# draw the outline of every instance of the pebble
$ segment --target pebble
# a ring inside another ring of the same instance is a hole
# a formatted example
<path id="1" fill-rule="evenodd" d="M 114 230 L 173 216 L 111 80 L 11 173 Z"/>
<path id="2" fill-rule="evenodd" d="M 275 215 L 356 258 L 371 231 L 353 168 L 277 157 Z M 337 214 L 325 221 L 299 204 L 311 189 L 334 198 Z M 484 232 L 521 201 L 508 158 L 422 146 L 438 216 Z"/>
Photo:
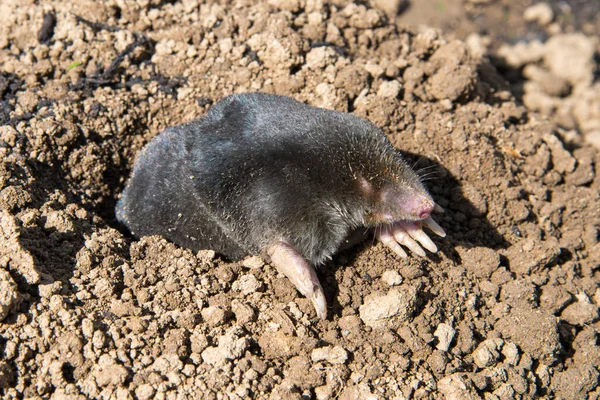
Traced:
<path id="1" fill-rule="evenodd" d="M 307 68 L 313 70 L 322 69 L 330 65 L 334 65 L 337 58 L 337 53 L 330 47 L 316 47 L 306 54 L 306 64 Z"/>
<path id="2" fill-rule="evenodd" d="M 381 280 L 385 283 L 390 286 L 396 286 L 401 284 L 403 280 L 402 276 L 396 271 L 394 270 L 387 270 L 381 275 Z"/>
<path id="3" fill-rule="evenodd" d="M 135 393 L 138 399 L 141 400 L 147 400 L 152 399 L 155 393 L 155 391 L 153 387 L 149 384 L 142 384 L 135 389 Z"/>
<path id="4" fill-rule="evenodd" d="M 383 327 L 389 318 L 396 317 L 399 323 L 406 322 L 413 314 L 415 310 L 416 298 L 417 293 L 415 288 L 410 286 L 401 290 L 393 287 L 386 295 L 374 294 L 365 297 L 364 302 L 359 309 L 360 319 L 367 325 L 374 328 Z"/>
<path id="5" fill-rule="evenodd" d="M 242 261 L 242 266 L 243 266 L 249 269 L 258 269 L 263 267 L 264 265 L 264 260 L 259 256 L 250 256 L 252 257 L 248 257 L 243 260 Z"/>
<path id="6" fill-rule="evenodd" d="M 124 383 L 128 376 L 128 372 L 126 368 L 118 364 L 107 366 L 101 368 L 94 373 L 95 378 L 97 383 L 99 387 L 115 387 L 120 385 Z"/>
<path id="7" fill-rule="evenodd" d="M 382 82 L 377 92 L 377 96 L 385 98 L 393 99 L 397 97 L 399 93 L 401 88 L 401 84 L 395 80 L 390 81 L 386 81 Z"/>
<path id="8" fill-rule="evenodd" d="M 315 362 L 323 361 L 324 360 L 332 364 L 343 364 L 347 361 L 348 357 L 348 353 L 343 347 L 339 346 L 331 347 L 333 346 L 327 346 L 325 347 L 317 348 L 312 351 L 311 356 L 312 361 Z"/>
<path id="9" fill-rule="evenodd" d="M 103 332 L 99 330 L 98 330 L 93 333 L 92 342 L 93 346 L 97 349 L 101 349 L 105 346 L 106 338 Z"/>
<path id="10" fill-rule="evenodd" d="M 455 400 L 462 399 L 474 399 L 479 397 L 471 379 L 463 373 L 456 373 L 442 378 L 438 383 L 438 390 L 444 395 L 446 399 L 451 399 Z"/>
<path id="11" fill-rule="evenodd" d="M 500 351 L 504 344 L 504 340 L 497 338 L 491 338 L 493 339 L 488 339 L 482 342 L 473 353 L 473 358 L 475 363 L 479 368 L 483 368 L 495 365 L 500 357 Z"/>
<path id="12" fill-rule="evenodd" d="M 518 347 L 513 343 L 505 343 L 503 347 L 502 348 L 502 353 L 505 359 L 505 363 L 512 365 L 517 365 L 518 364 L 520 359 L 520 355 Z"/>
<path id="13" fill-rule="evenodd" d="M 377 78 L 385 73 L 384 69 L 376 63 L 370 61 L 368 62 L 367 62 L 365 66 L 365 70 L 372 76 L 375 78 Z"/>
<path id="14" fill-rule="evenodd" d="M 440 323 L 437 327 L 436 331 L 434 332 L 434 336 L 438 338 L 437 349 L 444 351 L 448 351 L 451 343 L 454 338 L 456 331 L 449 325 L 445 323 Z"/>
<path id="15" fill-rule="evenodd" d="M 540 2 L 529 7 L 524 11 L 523 17 L 526 21 L 531 22 L 535 22 L 541 26 L 545 26 L 551 23 L 554 18 L 554 14 L 552 9 L 550 5 L 544 2 Z"/>
<path id="16" fill-rule="evenodd" d="M 201 311 L 202 318 L 212 327 L 215 327 L 224 324 L 228 319 L 228 312 L 223 307 L 219 306 L 211 306 L 206 308 Z"/>
<path id="17" fill-rule="evenodd" d="M 218 346 L 212 346 L 205 349 L 201 355 L 204 362 L 214 366 L 222 366 L 229 360 L 234 360 L 243 356 L 245 351 L 249 348 L 250 343 L 248 338 L 244 337 L 239 338 L 239 329 L 234 327 L 221 336 L 218 341 Z"/>
<path id="18" fill-rule="evenodd" d="M 253 274 L 246 274 L 241 276 L 238 280 L 233 283 L 232 290 L 239 291 L 245 296 L 261 290 L 263 286 L 262 282 L 257 279 Z"/>
<path id="19" fill-rule="evenodd" d="M 85 317 L 82 321 L 81 326 L 82 332 L 85 338 L 91 338 L 94 333 L 94 328 L 93 323 L 90 319 L 86 318 Z"/>
<path id="20" fill-rule="evenodd" d="M 576 295 L 577 301 L 567 306 L 561 313 L 561 319 L 562 319 L 570 324 L 580 326 L 591 323 L 598 319 L 599 315 L 598 312 L 598 308 L 594 303 L 593 305 L 585 293 L 580 293 Z"/>

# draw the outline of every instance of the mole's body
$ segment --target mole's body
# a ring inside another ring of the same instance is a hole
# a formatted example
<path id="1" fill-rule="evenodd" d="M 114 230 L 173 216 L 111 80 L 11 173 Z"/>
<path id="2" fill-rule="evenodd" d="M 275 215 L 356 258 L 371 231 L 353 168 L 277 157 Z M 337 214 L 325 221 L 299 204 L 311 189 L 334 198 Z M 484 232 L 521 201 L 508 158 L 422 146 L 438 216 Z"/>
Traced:
<path id="1" fill-rule="evenodd" d="M 437 249 L 421 228 L 421 222 L 441 236 L 444 232 L 429 216 L 436 206 L 413 170 L 408 166 L 379 129 L 366 120 L 352 115 L 311 107 L 286 97 L 254 93 L 229 96 L 213 106 L 204 118 L 168 129 L 150 142 L 137 159 L 132 176 L 117 206 L 117 218 L 137 236 L 161 235 L 181 246 L 193 249 L 212 249 L 234 260 L 246 255 L 261 253 L 289 278 L 303 294 L 312 299 L 321 318 L 326 317 L 325 298 L 312 266 L 321 264 L 336 252 L 350 232 L 359 227 L 380 227 L 375 235 L 400 255 L 406 256 L 399 244 L 404 244 L 419 254 L 425 254 L 412 237 L 432 252 Z"/>

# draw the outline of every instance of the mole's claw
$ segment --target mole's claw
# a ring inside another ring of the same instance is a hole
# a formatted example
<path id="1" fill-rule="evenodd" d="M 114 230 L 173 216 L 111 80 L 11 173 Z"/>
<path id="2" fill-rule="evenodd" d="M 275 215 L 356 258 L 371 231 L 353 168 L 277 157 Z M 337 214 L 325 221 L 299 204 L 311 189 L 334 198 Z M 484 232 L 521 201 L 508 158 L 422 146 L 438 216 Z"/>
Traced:
<path id="1" fill-rule="evenodd" d="M 404 223 L 400 222 L 393 225 L 391 229 L 394 237 L 397 243 L 401 244 L 407 247 L 414 253 L 424 258 L 426 255 L 424 251 L 421 247 L 411 236 L 412 236 L 405 226 Z"/>
<path id="2" fill-rule="evenodd" d="M 443 208 L 436 203 L 434 203 L 434 207 L 433 211 L 439 213 L 443 213 L 446 211 Z"/>
<path id="3" fill-rule="evenodd" d="M 319 283 L 318 287 L 315 286 L 313 292 L 309 298 L 312 302 L 315 308 L 318 317 L 322 320 L 326 320 L 327 316 L 327 306 L 325 296 L 322 288 Z"/>
<path id="4" fill-rule="evenodd" d="M 327 306 L 324 293 L 315 271 L 305 258 L 293 247 L 284 241 L 279 241 L 268 246 L 266 250 L 267 255 L 270 257 L 272 265 L 289 279 L 299 292 L 312 301 L 318 317 L 323 320 L 327 318 Z"/>
<path id="5" fill-rule="evenodd" d="M 407 254 L 398 243 L 395 238 L 390 232 L 390 226 L 383 226 L 379 232 L 376 236 L 382 243 L 393 251 L 398 255 L 403 258 L 407 258 L 408 256 Z"/>
<path id="6" fill-rule="evenodd" d="M 406 222 L 399 223 L 406 233 L 421 244 L 423 247 L 432 252 L 437 252 L 437 246 L 433 243 L 429 237 L 422 229 L 420 223 Z"/>
<path id="7" fill-rule="evenodd" d="M 437 235 L 441 237 L 445 237 L 446 233 L 442 227 L 434 220 L 430 217 L 428 217 L 428 218 L 422 221 L 423 225 Z"/>

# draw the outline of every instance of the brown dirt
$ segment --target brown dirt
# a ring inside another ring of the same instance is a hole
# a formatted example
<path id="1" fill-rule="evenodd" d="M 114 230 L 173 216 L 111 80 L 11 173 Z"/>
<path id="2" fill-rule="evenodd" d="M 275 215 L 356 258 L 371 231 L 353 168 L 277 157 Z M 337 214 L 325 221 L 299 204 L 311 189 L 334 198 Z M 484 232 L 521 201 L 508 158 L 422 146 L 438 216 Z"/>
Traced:
<path id="1" fill-rule="evenodd" d="M 463 44 L 429 28 L 401 28 L 389 24 L 383 11 L 339 1 L 324 5 L 318 1 L 272 1 L 262 4 L 238 0 L 225 5 L 195 1 L 79 2 L 8 0 L 0 4 L 0 287 L 0 394 L 7 398 L 343 398 L 535 398 L 598 398 L 600 268 L 600 154 L 591 144 L 565 141 L 555 124 L 515 103 L 509 88 L 494 67 Z M 449 235 L 438 242 L 441 252 L 426 259 L 399 260 L 379 244 L 365 243 L 342 254 L 319 271 L 331 309 L 328 321 L 317 321 L 311 304 L 271 267 L 255 257 L 238 263 L 225 262 L 209 250 L 194 254 L 156 237 L 133 240 L 115 222 L 113 208 L 140 148 L 164 128 L 201 116 L 211 104 L 229 93 L 258 90 L 289 95 L 314 105 L 349 111 L 366 117 L 384 129 L 394 144 L 411 155 L 422 169 L 431 165 L 437 173 L 427 184 L 446 214 L 438 219 Z"/>

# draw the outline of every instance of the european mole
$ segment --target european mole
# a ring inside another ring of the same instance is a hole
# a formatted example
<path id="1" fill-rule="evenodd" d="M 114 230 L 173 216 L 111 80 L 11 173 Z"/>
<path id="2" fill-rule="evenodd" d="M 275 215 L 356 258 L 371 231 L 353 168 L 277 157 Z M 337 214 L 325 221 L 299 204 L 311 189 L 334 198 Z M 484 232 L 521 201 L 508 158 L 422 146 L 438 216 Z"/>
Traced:
<path id="1" fill-rule="evenodd" d="M 324 263 L 342 246 L 350 233 L 360 228 L 374 228 L 375 236 L 398 255 L 408 257 L 400 244 L 425 257 L 424 248 L 436 253 L 437 247 L 424 232 L 422 226 L 443 237 L 446 233 L 430 216 L 434 210 L 442 211 L 434 202 L 417 175 L 377 127 L 365 119 L 349 114 L 309 106 L 290 98 L 262 93 L 248 93 L 228 96 L 213 106 L 204 118 L 169 128 L 152 140 L 139 155 L 128 183 L 116 208 L 117 219 L 129 228 L 135 236 L 160 235 L 179 245 L 193 250 L 212 249 L 233 260 L 259 253 L 290 279 L 301 293 L 312 300 L 319 318 L 325 319 L 327 315 L 325 296 L 313 267 Z"/>

